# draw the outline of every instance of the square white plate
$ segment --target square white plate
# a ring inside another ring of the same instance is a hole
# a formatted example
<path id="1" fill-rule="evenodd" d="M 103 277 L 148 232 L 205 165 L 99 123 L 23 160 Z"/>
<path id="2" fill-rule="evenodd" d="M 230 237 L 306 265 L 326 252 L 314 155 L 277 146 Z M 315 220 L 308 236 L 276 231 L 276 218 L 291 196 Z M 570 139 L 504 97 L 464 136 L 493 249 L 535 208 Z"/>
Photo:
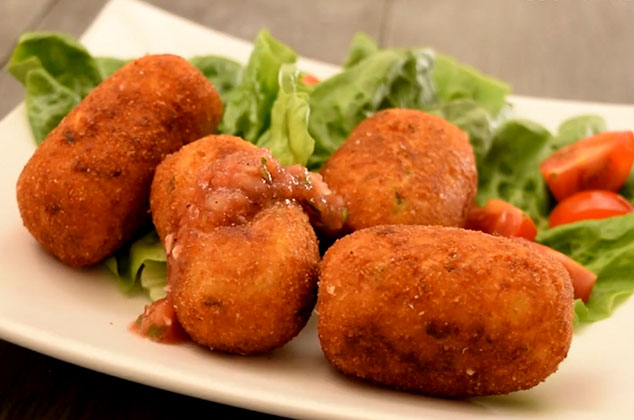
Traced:
<path id="1" fill-rule="evenodd" d="M 583 418 L 634 419 L 634 327 L 634 298 L 624 303 L 612 317 L 575 334 L 571 351 L 556 373 L 534 389 L 505 396 L 456 401 L 437 399 L 380 388 L 345 378 L 331 368 L 321 354 L 313 320 L 299 336 L 285 347 L 266 356 L 246 358 L 213 353 L 195 345 L 159 345 L 129 333 L 127 328 L 148 302 L 142 297 L 129 298 L 121 294 L 110 275 L 99 269 L 79 271 L 65 267 L 43 252 L 22 226 L 15 199 L 15 181 L 35 148 L 22 104 L 0 122 L 0 196 L 2 200 L 0 240 L 0 338 L 88 368 L 171 391 L 252 409 L 298 418 L 347 419 L 398 419 Z M 208 29 L 135 1 L 112 0 L 81 39 L 93 54 L 132 58 L 147 53 L 175 53 L 187 57 L 199 54 L 220 54 L 245 62 L 251 50 L 249 43 Z M 517 115 L 533 119 L 552 129 L 564 118 L 581 113 L 597 113 L 605 117 L 611 129 L 634 129 L 634 106 L 597 104 L 517 97 L 512 97 Z M 303 59 L 299 67 L 325 78 L 337 70 L 335 66 Z"/>

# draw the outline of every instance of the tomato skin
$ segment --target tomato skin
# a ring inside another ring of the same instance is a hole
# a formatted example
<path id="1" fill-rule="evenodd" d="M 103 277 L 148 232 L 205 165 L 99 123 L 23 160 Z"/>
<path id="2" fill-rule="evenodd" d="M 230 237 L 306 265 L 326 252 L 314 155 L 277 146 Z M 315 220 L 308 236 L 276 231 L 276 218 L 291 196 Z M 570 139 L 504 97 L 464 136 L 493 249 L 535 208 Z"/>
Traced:
<path id="1" fill-rule="evenodd" d="M 587 303 L 597 278 L 597 275 L 572 259 L 564 254 L 544 245 L 534 242 L 524 241 L 542 252 L 552 257 L 561 263 L 568 272 L 572 281 L 575 299 L 581 298 L 584 303 Z"/>
<path id="2" fill-rule="evenodd" d="M 491 234 L 495 234 L 507 237 L 521 237 L 530 241 L 534 240 L 537 233 L 535 225 L 528 215 L 518 208 L 507 202 L 497 199 L 490 199 L 483 208 L 474 206 L 468 215 L 465 227 L 466 229 L 477 230 Z"/>
<path id="3" fill-rule="evenodd" d="M 611 191 L 601 190 L 590 190 L 580 192 L 568 197 L 559 203 L 552 211 L 549 217 L 549 225 L 551 227 L 583 220 L 600 219 L 627 214 L 628 213 L 634 212 L 634 206 L 626 199 L 618 194 Z"/>
<path id="4" fill-rule="evenodd" d="M 130 327 L 132 331 L 137 333 L 154 341 L 165 343 L 178 343 L 187 340 L 187 335 L 176 316 L 170 296 L 155 301 L 145 307 L 144 311 Z"/>
<path id="5" fill-rule="evenodd" d="M 311 86 L 315 85 L 321 81 L 315 76 L 309 73 L 305 73 L 301 78 L 301 82 L 302 82 L 306 85 Z"/>
<path id="6" fill-rule="evenodd" d="M 581 140 L 559 150 L 541 163 L 539 169 L 555 198 L 560 201 L 582 190 L 593 190 L 597 189 L 614 191 L 618 191 L 623 185 L 629 175 L 634 159 L 634 134 L 631 130 L 620 132 L 604 132 Z"/>

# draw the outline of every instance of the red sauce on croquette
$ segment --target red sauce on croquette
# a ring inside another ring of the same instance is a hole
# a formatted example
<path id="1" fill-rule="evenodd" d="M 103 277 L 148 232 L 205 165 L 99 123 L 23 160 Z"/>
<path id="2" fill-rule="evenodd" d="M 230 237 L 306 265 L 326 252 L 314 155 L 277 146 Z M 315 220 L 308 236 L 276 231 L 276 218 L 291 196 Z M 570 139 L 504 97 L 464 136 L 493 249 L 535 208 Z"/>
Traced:
<path id="1" fill-rule="evenodd" d="M 280 202 L 299 203 L 311 220 L 311 224 L 327 234 L 334 235 L 342 230 L 347 216 L 344 199 L 340 196 L 332 193 L 320 175 L 309 171 L 301 165 L 295 165 L 284 167 L 272 156 L 269 150 L 262 148 L 235 149 L 231 146 L 202 168 L 197 175 L 183 216 L 187 219 L 187 228 L 207 230 L 215 226 L 234 226 L 249 223 L 258 213 L 271 204 Z M 131 327 L 133 331 L 159 342 L 180 342 L 186 334 L 177 319 L 169 292 L 168 297 L 157 301 L 146 307 L 144 312 Z M 166 235 L 164 241 L 166 253 L 172 258 L 177 259 L 181 248 L 176 239 L 177 231 Z"/>
<path id="2" fill-rule="evenodd" d="M 204 203 L 204 209 L 192 204 L 188 205 L 188 218 L 201 226 L 223 226 L 244 224 L 251 220 L 258 212 L 268 204 L 285 200 L 299 202 L 309 216 L 313 225 L 328 234 L 333 234 L 342 229 L 347 215 L 343 198 L 332 193 L 319 174 L 310 172 L 301 165 L 282 167 L 267 149 L 249 149 L 236 151 L 227 156 L 217 159 L 205 167 L 199 176 L 196 194 L 201 194 L 193 202 Z"/>
<path id="3" fill-rule="evenodd" d="M 309 216 L 312 224 L 327 234 L 335 234 L 341 231 L 347 218 L 347 210 L 343 197 L 332 192 L 324 181 L 321 175 L 316 173 L 307 171 L 307 169 L 300 165 L 284 167 L 288 183 L 293 185 L 293 198 L 300 202 Z"/>

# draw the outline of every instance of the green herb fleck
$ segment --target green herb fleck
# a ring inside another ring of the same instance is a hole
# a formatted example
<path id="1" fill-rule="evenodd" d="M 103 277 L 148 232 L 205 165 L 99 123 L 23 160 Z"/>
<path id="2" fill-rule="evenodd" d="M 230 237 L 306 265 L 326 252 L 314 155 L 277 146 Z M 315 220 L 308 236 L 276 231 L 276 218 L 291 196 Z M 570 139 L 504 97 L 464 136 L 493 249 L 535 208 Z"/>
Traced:
<path id="1" fill-rule="evenodd" d="M 346 208 L 344 208 L 342 212 L 342 223 L 346 223 L 348 219 L 348 209 Z"/>
<path id="2" fill-rule="evenodd" d="M 267 166 L 267 160 L 264 156 L 261 159 L 261 173 L 264 180 L 268 182 L 272 182 L 272 176 Z"/>
<path id="3" fill-rule="evenodd" d="M 155 324 L 152 324 L 148 329 L 147 335 L 151 340 L 158 341 L 162 337 L 165 332 L 165 327 L 160 327 Z"/>
<path id="4" fill-rule="evenodd" d="M 305 172 L 304 184 L 308 189 L 312 188 L 312 182 L 310 174 L 307 169 Z"/>

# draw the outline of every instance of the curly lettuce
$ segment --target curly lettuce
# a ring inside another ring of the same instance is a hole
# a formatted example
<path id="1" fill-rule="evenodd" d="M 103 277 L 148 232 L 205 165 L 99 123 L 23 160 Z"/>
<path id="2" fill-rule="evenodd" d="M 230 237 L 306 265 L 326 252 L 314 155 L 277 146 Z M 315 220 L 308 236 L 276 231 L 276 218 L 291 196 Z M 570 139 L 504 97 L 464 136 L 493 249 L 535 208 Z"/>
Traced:
<path id="1" fill-rule="evenodd" d="M 578 322 L 594 322 L 610 316 L 619 304 L 634 292 L 634 214 L 598 220 L 589 220 L 559 226 L 555 228 L 541 231 L 536 240 L 562 252 L 592 271 L 598 276 L 594 287 L 587 304 L 577 299 L 575 307 L 575 314 Z"/>
<path id="2" fill-rule="evenodd" d="M 489 152 L 478 163 L 478 183 L 477 204 L 484 205 L 490 198 L 500 198 L 520 208 L 530 215 L 539 227 L 546 227 L 550 204 L 548 190 L 538 168 L 540 162 L 547 157 L 551 150 L 549 144 L 552 138 L 551 134 L 545 128 L 538 124 L 527 120 L 512 120 L 505 123 L 497 129 L 493 135 Z"/>
<path id="3" fill-rule="evenodd" d="M 166 255 L 163 246 L 158 237 L 156 231 L 152 231 L 133 241 L 118 251 L 104 262 L 106 266 L 115 276 L 121 290 L 125 293 L 130 293 L 137 289 L 139 284 L 152 300 L 156 300 L 166 296 L 165 288 L 167 284 Z"/>
<path id="4" fill-rule="evenodd" d="M 254 46 L 248 62 L 243 71 L 240 82 L 228 97 L 220 127 L 221 132 L 241 137 L 250 142 L 254 143 L 270 125 L 270 110 L 277 96 L 279 85 L 279 73 L 283 64 L 296 62 L 297 54 L 287 46 L 276 39 L 266 30 L 262 30 L 257 36 L 254 42 Z"/>
<path id="5" fill-rule="evenodd" d="M 328 158 L 345 140 L 349 134 L 360 122 L 380 109 L 395 107 L 422 109 L 435 103 L 435 98 L 431 75 L 433 64 L 433 53 L 426 49 L 399 50 L 389 49 L 373 53 L 328 79 L 317 84 L 310 96 L 310 114 L 309 126 L 310 132 L 315 141 L 315 150 L 309 161 L 309 168 L 319 168 Z"/>
<path id="6" fill-rule="evenodd" d="M 474 69 L 458 62 L 452 58 L 441 54 L 437 54 L 433 76 L 434 83 L 438 97 L 444 102 L 448 102 L 458 99 L 472 99 L 486 110 L 494 117 L 498 115 L 506 103 L 506 97 L 510 92 L 511 89 L 509 85 L 501 81 L 482 74 L 478 72 Z"/>
<path id="7" fill-rule="evenodd" d="M 283 165 L 301 164 L 305 166 L 313 152 L 315 142 L 308 131 L 309 111 L 309 92 L 310 88 L 300 81 L 300 73 L 293 64 L 283 64 L 279 73 L 279 88 L 277 96 L 271 110 L 271 126 L 257 141 L 258 147 L 267 147 L 276 159 Z"/>
<path id="8" fill-rule="evenodd" d="M 555 150 L 569 145 L 579 140 L 607 130 L 606 124 L 603 118 L 597 115 L 580 115 L 566 120 L 559 125 L 556 136 L 553 138 L 552 145 Z"/>
<path id="9" fill-rule="evenodd" d="M 223 103 L 226 103 L 230 94 L 238 85 L 242 76 L 243 66 L 235 61 L 223 57 L 212 55 L 196 56 L 188 60 L 192 65 L 200 70 L 205 77 L 213 84 L 221 97 Z"/>

